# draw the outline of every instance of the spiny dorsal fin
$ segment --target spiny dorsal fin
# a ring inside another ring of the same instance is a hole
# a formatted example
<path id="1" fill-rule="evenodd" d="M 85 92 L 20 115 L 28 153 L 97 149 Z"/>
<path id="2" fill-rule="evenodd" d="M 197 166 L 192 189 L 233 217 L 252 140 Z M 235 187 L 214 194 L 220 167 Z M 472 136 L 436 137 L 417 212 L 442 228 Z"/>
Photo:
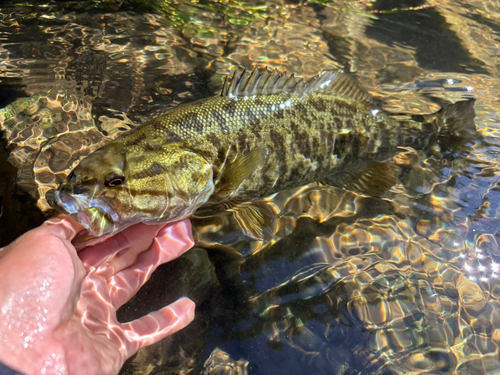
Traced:
<path id="1" fill-rule="evenodd" d="M 276 69 L 272 70 L 268 68 L 262 69 L 255 68 L 251 72 L 245 69 L 242 71 L 237 69 L 231 77 L 226 77 L 221 94 L 221 96 L 233 97 L 240 96 L 247 96 L 261 94 L 280 94 L 284 93 L 288 94 L 305 95 L 315 92 L 333 95 L 351 99 L 357 101 L 364 102 L 368 104 L 372 102 L 372 96 L 362 86 L 354 76 L 341 71 L 327 70 L 307 81 L 303 78 L 296 78 L 293 74 L 289 75 L 285 72 L 282 73 Z"/>

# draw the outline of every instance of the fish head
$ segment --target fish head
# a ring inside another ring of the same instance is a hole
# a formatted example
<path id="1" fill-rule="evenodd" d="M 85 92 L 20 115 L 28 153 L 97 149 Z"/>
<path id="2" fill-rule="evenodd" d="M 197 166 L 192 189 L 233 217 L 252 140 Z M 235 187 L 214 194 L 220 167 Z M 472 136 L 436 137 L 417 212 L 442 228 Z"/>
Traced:
<path id="1" fill-rule="evenodd" d="M 130 147 L 114 141 L 91 154 L 80 162 L 60 185 L 58 189 L 48 193 L 48 201 L 55 209 L 69 215 L 87 229 L 84 235 L 87 240 L 100 237 L 113 235 L 131 225 L 141 222 L 148 224 L 166 223 L 183 219 L 187 217 L 208 200 L 214 189 L 211 165 L 201 156 L 194 151 L 177 146 L 168 145 L 156 148 L 141 144 Z"/>

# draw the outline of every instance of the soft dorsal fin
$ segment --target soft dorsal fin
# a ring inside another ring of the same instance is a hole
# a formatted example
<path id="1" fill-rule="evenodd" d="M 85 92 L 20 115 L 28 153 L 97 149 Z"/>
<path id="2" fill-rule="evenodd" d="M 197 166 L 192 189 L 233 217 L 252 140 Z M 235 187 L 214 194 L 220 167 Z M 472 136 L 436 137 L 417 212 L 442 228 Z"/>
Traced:
<path id="1" fill-rule="evenodd" d="M 292 74 L 288 75 L 287 72 L 280 73 L 277 69 L 272 70 L 268 68 L 262 69 L 255 68 L 251 71 L 244 70 L 242 71 L 237 69 L 231 77 L 226 77 L 220 96 L 234 97 L 239 96 L 247 96 L 261 94 L 279 94 L 283 93 L 301 95 L 305 95 L 315 92 L 333 95 L 351 99 L 369 104 L 372 103 L 372 96 L 362 86 L 355 77 L 347 73 L 340 71 L 331 70 L 325 71 L 307 81 L 303 78 L 297 78 Z"/>

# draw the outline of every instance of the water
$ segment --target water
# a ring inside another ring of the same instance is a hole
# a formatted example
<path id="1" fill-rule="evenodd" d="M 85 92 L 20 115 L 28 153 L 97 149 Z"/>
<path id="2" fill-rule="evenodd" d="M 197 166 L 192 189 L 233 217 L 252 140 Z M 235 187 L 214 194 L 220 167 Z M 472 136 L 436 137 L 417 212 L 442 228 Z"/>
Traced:
<path id="1" fill-rule="evenodd" d="M 44 193 L 58 184 L 79 159 L 154 114 L 184 102 L 217 94 L 224 76 L 237 66 L 267 65 L 292 71 L 299 76 L 312 76 L 324 69 L 344 68 L 355 73 L 384 109 L 400 117 L 435 112 L 444 103 L 475 97 L 477 137 L 465 145 L 449 143 L 430 155 L 407 148 L 397 158 L 404 168 L 401 182 L 382 198 L 372 198 L 317 184 L 279 193 L 267 200 L 280 216 L 276 235 L 267 242 L 255 242 L 244 236 L 231 213 L 201 212 L 193 221 L 198 246 L 179 259 L 160 268 L 141 292 L 120 311 L 120 320 L 131 320 L 187 294 L 197 303 L 197 317 L 189 327 L 158 344 L 142 350 L 122 368 L 122 374 L 246 373 L 251 374 L 413 374 L 430 373 L 487 374 L 500 373 L 500 278 L 498 156 L 500 151 L 499 116 L 500 2 L 442 0 L 438 3 L 418 1 L 212 2 L 130 2 L 112 1 L 3 3 L 0 7 L 0 102 L 5 106 L 0 115 L 6 141 L 0 150 L 1 246 L 42 221 L 47 208 Z"/>

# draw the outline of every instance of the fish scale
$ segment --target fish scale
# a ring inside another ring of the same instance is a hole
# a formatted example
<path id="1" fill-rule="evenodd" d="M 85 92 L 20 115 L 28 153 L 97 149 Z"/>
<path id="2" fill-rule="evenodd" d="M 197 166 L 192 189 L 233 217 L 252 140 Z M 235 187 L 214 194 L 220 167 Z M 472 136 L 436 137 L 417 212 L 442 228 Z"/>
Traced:
<path id="1" fill-rule="evenodd" d="M 386 158 L 386 151 L 382 156 L 379 148 L 383 145 L 384 149 L 412 145 L 425 134 L 421 128 L 422 123 L 411 121 L 399 122 L 382 113 L 372 115 L 366 105 L 344 98 L 315 93 L 307 95 L 270 95 L 234 98 L 218 97 L 183 106 L 174 113 L 170 112 L 148 122 L 127 136 L 117 139 L 124 147 L 141 151 L 149 143 L 178 142 L 181 146 L 196 150 L 217 170 L 213 178 L 218 176 L 222 165 L 232 162 L 228 157 L 235 158 L 254 149 L 265 147 L 270 150 L 268 161 L 253 172 L 241 185 L 236 195 L 243 198 L 268 195 L 281 190 L 319 180 L 342 167 L 342 162 L 350 155 L 370 160 Z"/>

